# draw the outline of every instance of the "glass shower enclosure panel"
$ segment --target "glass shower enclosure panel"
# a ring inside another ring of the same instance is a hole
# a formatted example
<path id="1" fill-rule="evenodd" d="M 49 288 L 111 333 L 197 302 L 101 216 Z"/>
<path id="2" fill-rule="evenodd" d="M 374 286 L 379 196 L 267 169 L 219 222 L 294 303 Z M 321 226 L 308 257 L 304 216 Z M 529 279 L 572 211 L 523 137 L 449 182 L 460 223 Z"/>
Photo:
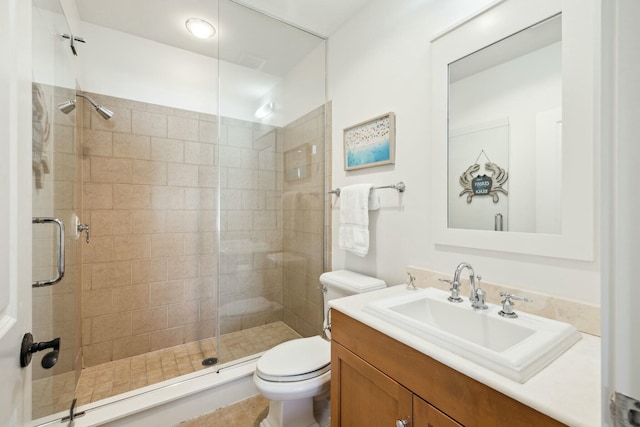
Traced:
<path id="1" fill-rule="evenodd" d="M 56 365 L 46 370 L 40 362 L 50 351 L 38 352 L 33 359 L 33 419 L 68 413 L 75 397 L 80 408 L 143 387 L 168 388 L 184 375 L 233 365 L 235 360 L 250 359 L 284 340 L 322 333 L 323 301 L 318 278 L 326 267 L 327 154 L 330 150 L 326 129 L 329 121 L 326 105 L 326 40 L 229 0 L 207 2 L 218 31 L 208 55 L 198 56 L 189 67 L 219 83 L 193 91 L 180 80 L 170 86 L 180 99 L 191 98 L 187 106 L 156 104 L 154 99 L 124 98 L 107 93 L 81 92 L 84 96 L 115 111 L 108 123 L 91 108 L 91 102 L 76 97 L 76 57 L 71 53 L 68 26 L 58 0 L 33 0 L 33 14 L 33 249 L 33 281 L 44 282 L 56 276 L 60 254 L 57 221 L 64 225 L 65 276 L 54 285 L 33 287 L 33 332 L 36 343 L 61 338 Z M 144 124 L 153 120 L 170 124 L 164 133 Z M 78 224 L 91 225 L 90 243 L 78 229 Z M 98 134 L 114 144 L 100 150 Z M 120 63 L 124 54 L 117 49 L 108 53 Z M 109 165 L 120 165 L 126 173 L 113 173 Z M 88 43 L 77 54 L 81 55 L 96 46 Z M 138 125 L 123 126 L 128 117 Z M 76 109 L 64 108 L 77 100 Z"/>
<path id="2" fill-rule="evenodd" d="M 59 411 L 68 410 L 74 397 L 75 385 L 80 372 L 80 294 L 82 240 L 76 236 L 75 229 L 81 206 L 81 154 L 76 133 L 79 119 L 74 111 L 65 114 L 55 107 L 59 104 L 75 100 L 76 89 L 74 56 L 71 51 L 68 36 L 70 32 L 59 2 L 48 0 L 33 0 L 33 26 L 32 141 L 33 175 L 32 184 L 33 248 L 33 342 L 51 342 L 51 348 L 33 354 L 32 418 L 36 419 Z"/>
<path id="3" fill-rule="evenodd" d="M 318 279 L 324 268 L 325 136 L 325 39 L 277 20 L 229 0 L 219 2 L 219 22 L 221 39 L 219 49 L 220 99 L 218 162 L 220 193 L 218 320 L 221 362 L 249 356 L 264 351 L 281 342 L 297 337 L 321 334 L 323 313 L 322 300 Z"/>

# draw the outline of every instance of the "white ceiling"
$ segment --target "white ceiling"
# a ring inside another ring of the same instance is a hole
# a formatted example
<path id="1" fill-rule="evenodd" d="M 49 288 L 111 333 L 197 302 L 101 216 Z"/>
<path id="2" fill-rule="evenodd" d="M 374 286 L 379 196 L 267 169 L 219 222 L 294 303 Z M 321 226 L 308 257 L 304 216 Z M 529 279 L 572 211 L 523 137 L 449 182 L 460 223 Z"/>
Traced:
<path id="1" fill-rule="evenodd" d="M 336 30 L 370 0 L 169 0 L 77 0 L 80 18 L 84 21 L 182 49 L 209 56 L 277 75 L 283 75 L 320 43 L 321 39 L 249 9 L 254 8 L 318 35 L 328 36 Z M 207 40 L 196 39 L 186 31 L 184 23 L 189 17 L 197 17 L 211 22 L 218 32 L 214 38 Z"/>
<path id="2" fill-rule="evenodd" d="M 239 3 L 245 4 L 257 10 L 259 10 L 322 36 L 327 37 L 333 33 L 370 0 L 235 0 Z"/>

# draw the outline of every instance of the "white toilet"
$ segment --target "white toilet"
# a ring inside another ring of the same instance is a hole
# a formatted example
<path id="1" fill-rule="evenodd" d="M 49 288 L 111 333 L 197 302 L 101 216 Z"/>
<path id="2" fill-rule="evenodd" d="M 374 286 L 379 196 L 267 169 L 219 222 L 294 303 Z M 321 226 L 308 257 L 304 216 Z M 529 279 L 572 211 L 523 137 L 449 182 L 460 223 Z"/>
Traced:
<path id="1" fill-rule="evenodd" d="M 328 395 L 330 382 L 330 342 L 319 336 L 290 340 L 278 345 L 264 353 L 258 361 L 254 377 L 254 382 L 261 394 L 270 400 L 269 412 L 266 418 L 260 423 L 260 427 L 319 427 L 318 423 L 314 417 L 314 397 Z M 323 286 L 324 298 L 325 326 L 328 306 L 327 302 L 332 299 L 376 290 L 386 287 L 385 282 L 379 279 L 344 270 L 323 273 L 319 278 Z"/>

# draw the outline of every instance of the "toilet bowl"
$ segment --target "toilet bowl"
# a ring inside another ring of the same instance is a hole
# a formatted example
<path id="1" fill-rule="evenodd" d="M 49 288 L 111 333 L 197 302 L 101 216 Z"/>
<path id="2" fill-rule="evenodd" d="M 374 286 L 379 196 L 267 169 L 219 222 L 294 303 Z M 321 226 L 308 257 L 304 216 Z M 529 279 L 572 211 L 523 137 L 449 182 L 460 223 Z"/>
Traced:
<path id="1" fill-rule="evenodd" d="M 270 400 L 269 415 L 261 422 L 260 427 L 272 427 L 289 426 L 312 427 L 319 426 L 313 415 L 313 397 L 328 392 L 330 381 L 330 343 L 319 336 L 312 337 L 297 339 L 283 343 L 266 352 L 258 361 L 254 377 L 254 382 L 261 393 Z"/>
<path id="2" fill-rule="evenodd" d="M 316 427 L 320 426 L 314 415 L 314 398 L 328 397 L 330 384 L 330 363 L 331 359 L 330 342 L 319 336 L 295 339 L 278 345 L 264 353 L 258 361 L 253 379 L 260 393 L 270 400 L 268 416 L 260 423 L 260 427 Z M 385 281 L 345 270 L 323 273 L 320 279 L 324 296 L 325 316 L 328 301 L 332 299 L 380 289 L 386 286 Z M 328 421 L 326 414 L 323 418 Z M 329 424 L 323 423 L 322 427 Z"/>

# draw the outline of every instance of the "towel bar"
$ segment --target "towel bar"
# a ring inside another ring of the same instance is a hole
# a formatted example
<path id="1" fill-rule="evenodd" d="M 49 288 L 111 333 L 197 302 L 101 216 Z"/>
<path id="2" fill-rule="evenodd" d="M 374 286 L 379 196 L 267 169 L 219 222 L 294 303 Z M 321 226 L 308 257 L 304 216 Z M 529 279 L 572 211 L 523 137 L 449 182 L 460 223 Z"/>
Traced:
<path id="1" fill-rule="evenodd" d="M 386 189 L 388 188 L 397 190 L 400 194 L 406 190 L 406 185 L 401 181 L 396 184 L 393 184 L 384 186 L 374 187 L 374 189 Z M 334 194 L 338 197 L 340 197 L 340 193 L 341 191 L 339 187 L 335 189 L 327 192 L 330 194 Z"/>

